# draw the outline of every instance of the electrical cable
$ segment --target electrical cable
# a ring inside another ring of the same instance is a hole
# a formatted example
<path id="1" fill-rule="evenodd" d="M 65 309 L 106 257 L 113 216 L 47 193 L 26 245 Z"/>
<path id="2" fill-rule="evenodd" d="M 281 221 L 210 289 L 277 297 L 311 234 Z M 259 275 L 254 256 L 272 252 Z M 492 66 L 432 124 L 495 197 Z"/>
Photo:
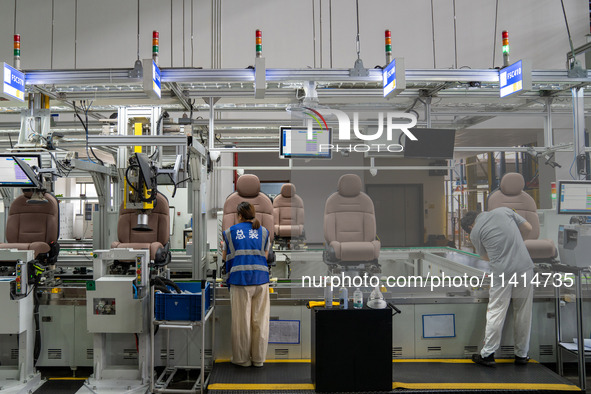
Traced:
<path id="1" fill-rule="evenodd" d="M 457 38 L 456 17 L 456 0 L 453 0 L 453 18 L 454 38 L 454 55 L 455 53 L 454 62 L 454 68 L 458 69 L 457 68 L 458 61 L 457 46 Z"/>
<path id="2" fill-rule="evenodd" d="M 34 355 L 34 360 L 33 365 L 36 365 L 38 359 L 41 352 L 41 339 L 39 317 L 39 299 L 37 289 L 39 282 L 39 276 L 37 273 L 34 277 L 33 291 L 34 305 L 34 320 L 35 324 Z"/>
<path id="3" fill-rule="evenodd" d="M 575 59 L 575 53 L 573 44 L 570 32 L 568 21 L 565 9 L 563 0 L 561 0 L 561 3 L 563 14 L 565 21 L 567 31 L 570 47 L 572 52 L 573 60 Z"/>
<path id="4" fill-rule="evenodd" d="M 495 68 L 494 64 L 495 60 L 496 44 L 497 30 L 498 14 L 499 4 L 499 0 L 496 0 L 495 16 L 495 20 L 493 44 L 492 62 L 492 66 L 493 70 Z"/>
<path id="5" fill-rule="evenodd" d="M 182 294 L 182 291 L 177 284 L 173 281 L 167 278 L 159 276 L 154 276 L 153 279 L 154 283 L 158 283 L 159 285 L 172 287 L 178 294 Z"/>
<path id="6" fill-rule="evenodd" d="M 125 178 L 127 183 L 130 187 L 135 193 L 139 194 L 139 192 L 137 188 L 129 181 L 129 177 L 128 175 L 129 171 L 133 168 L 139 168 L 139 165 L 129 165 L 125 172 Z"/>
<path id="7" fill-rule="evenodd" d="M 154 285 L 154 289 L 159 291 L 163 293 L 172 293 L 166 286 L 162 285 Z"/>
<path id="8" fill-rule="evenodd" d="M 82 118 L 79 114 L 75 102 L 73 102 L 73 107 L 75 112 L 75 116 L 78 118 L 82 125 L 84 129 L 85 133 L 85 139 L 86 141 L 85 146 L 87 158 L 92 162 L 96 164 L 97 163 L 92 160 L 92 158 L 89 153 L 88 136 L 88 131 L 87 126 L 84 122 Z"/>
<path id="9" fill-rule="evenodd" d="M 359 3 L 358 5 L 359 0 L 356 0 L 356 26 L 357 32 L 356 39 L 356 43 L 357 59 L 360 59 L 360 37 L 359 18 Z"/>
<path id="10" fill-rule="evenodd" d="M 176 194 L 177 188 L 177 183 L 175 183 L 174 179 L 172 175 L 173 174 L 168 173 L 167 174 L 173 183 L 173 187 L 172 198 L 174 198 Z M 168 188 L 167 189 L 168 191 Z"/>
<path id="11" fill-rule="evenodd" d="M 433 59 L 433 68 L 436 69 L 436 54 L 435 41 L 434 22 L 434 7 L 433 0 L 431 0 L 431 21 L 432 35 L 432 39 Z"/>
<path id="12" fill-rule="evenodd" d="M 573 176 L 572 172 L 572 168 L 576 160 L 578 153 L 577 151 L 578 147 L 578 137 L 576 132 L 577 128 L 577 122 L 575 110 L 575 106 L 574 104 L 572 109 L 573 119 L 573 151 L 574 155 L 573 160 L 569 168 L 569 174 L 573 180 L 577 179 Z M 572 99 L 574 103 L 575 100 L 575 93 L 573 90 L 572 95 Z"/>
<path id="13" fill-rule="evenodd" d="M 88 116 L 88 111 L 92 105 L 93 103 L 93 101 L 91 101 L 89 105 L 87 107 L 85 111 L 86 123 L 86 129 L 87 139 L 88 137 L 88 123 L 89 125 Z M 98 162 L 102 165 L 104 165 L 104 162 L 99 158 L 98 158 L 93 149 L 93 147 L 90 147 L 90 150 L 92 154 Z"/>
<path id="14" fill-rule="evenodd" d="M 48 153 L 55 163 L 59 173 L 61 177 L 67 177 L 71 171 L 73 169 L 66 169 L 66 168 L 63 164 L 59 162 L 53 154 L 53 153 L 48 151 L 47 153 Z M 66 174 L 65 170 L 69 171 Z"/>

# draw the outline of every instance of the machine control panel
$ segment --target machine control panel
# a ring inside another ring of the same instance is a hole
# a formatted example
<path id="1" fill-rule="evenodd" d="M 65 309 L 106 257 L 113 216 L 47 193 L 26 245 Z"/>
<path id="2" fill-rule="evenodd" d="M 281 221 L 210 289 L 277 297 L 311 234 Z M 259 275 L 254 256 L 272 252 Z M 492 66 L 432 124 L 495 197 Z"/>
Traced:
<path id="1" fill-rule="evenodd" d="M 21 295 L 25 295 L 27 292 L 28 277 L 27 272 L 27 264 L 19 260 L 16 265 L 15 293 Z"/>
<path id="2" fill-rule="evenodd" d="M 137 282 L 139 285 L 143 285 L 144 284 L 142 280 L 144 273 L 142 270 L 142 257 L 143 256 L 140 255 L 136 256 L 136 274 Z"/>

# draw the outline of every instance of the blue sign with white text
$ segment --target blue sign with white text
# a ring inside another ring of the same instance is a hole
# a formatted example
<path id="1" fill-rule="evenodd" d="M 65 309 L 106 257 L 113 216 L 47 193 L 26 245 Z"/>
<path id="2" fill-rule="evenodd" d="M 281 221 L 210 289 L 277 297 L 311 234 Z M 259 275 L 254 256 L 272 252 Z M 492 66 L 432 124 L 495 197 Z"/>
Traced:
<path id="1" fill-rule="evenodd" d="M 3 76 L 2 92 L 3 96 L 9 99 L 15 99 L 19 101 L 24 102 L 25 89 L 25 74 L 17 70 L 4 62 L 3 67 Z"/>
<path id="2" fill-rule="evenodd" d="M 389 65 L 384 68 L 382 72 L 383 76 L 383 96 L 386 97 L 393 91 L 396 89 L 396 59 L 394 59 Z"/>
<path id="3" fill-rule="evenodd" d="M 159 68 L 153 60 L 153 69 L 152 73 L 153 83 L 153 89 L 159 98 L 161 98 L 161 72 Z"/>
<path id="4" fill-rule="evenodd" d="M 500 91 L 500 97 L 504 97 L 519 91 L 523 90 L 523 69 L 522 62 L 521 60 L 509 66 L 504 68 L 499 71 Z"/>

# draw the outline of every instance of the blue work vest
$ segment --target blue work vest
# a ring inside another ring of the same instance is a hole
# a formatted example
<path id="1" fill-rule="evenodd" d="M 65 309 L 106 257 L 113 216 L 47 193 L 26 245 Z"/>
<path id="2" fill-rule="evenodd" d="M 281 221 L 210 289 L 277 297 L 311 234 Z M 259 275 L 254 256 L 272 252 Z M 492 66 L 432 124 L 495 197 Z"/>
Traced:
<path id="1" fill-rule="evenodd" d="M 265 254 L 265 250 L 269 241 L 269 233 L 267 229 L 261 226 L 259 229 L 252 229 L 252 222 L 243 222 L 235 225 L 224 231 L 223 235 L 226 246 L 226 270 L 228 277 L 226 282 L 231 285 L 241 285 L 243 286 L 264 284 L 269 282 L 269 271 Z"/>

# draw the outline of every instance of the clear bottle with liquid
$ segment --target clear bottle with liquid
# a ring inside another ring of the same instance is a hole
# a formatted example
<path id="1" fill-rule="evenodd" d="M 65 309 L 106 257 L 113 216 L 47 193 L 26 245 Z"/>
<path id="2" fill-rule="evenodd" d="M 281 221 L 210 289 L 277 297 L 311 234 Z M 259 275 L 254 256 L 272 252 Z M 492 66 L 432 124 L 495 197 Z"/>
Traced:
<path id="1" fill-rule="evenodd" d="M 343 309 L 348 309 L 348 289 L 345 287 L 341 287 L 339 293 L 340 308 Z"/>
<path id="2" fill-rule="evenodd" d="M 333 291 L 331 286 L 325 286 L 324 290 L 324 294 L 325 308 L 332 308 L 333 304 Z"/>
<path id="3" fill-rule="evenodd" d="M 355 309 L 361 309 L 363 306 L 363 294 L 359 288 L 357 288 L 353 295 L 353 305 Z"/>

